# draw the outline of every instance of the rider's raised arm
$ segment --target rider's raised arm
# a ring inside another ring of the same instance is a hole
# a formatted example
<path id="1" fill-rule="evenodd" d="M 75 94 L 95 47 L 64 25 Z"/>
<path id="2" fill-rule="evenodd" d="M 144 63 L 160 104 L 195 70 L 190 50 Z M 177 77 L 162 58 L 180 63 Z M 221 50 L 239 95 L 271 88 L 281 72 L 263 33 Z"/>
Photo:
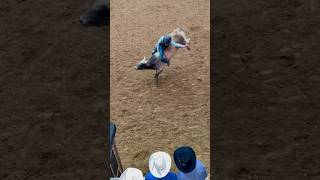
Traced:
<path id="1" fill-rule="evenodd" d="M 171 45 L 175 46 L 177 48 L 183 48 L 187 46 L 185 45 L 184 45 L 177 43 L 173 41 L 171 41 Z"/>

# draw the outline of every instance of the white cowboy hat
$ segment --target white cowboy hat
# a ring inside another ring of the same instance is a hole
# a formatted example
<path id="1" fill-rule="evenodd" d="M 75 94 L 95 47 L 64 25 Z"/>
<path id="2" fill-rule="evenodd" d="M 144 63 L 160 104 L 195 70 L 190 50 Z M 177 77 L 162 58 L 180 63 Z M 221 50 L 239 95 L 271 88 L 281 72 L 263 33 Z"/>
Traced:
<path id="1" fill-rule="evenodd" d="M 169 154 L 165 152 L 160 151 L 152 154 L 149 159 L 149 169 L 152 175 L 158 178 L 161 178 L 165 176 L 169 173 L 171 166 L 171 159 Z"/>
<path id="2" fill-rule="evenodd" d="M 143 172 L 142 174 L 141 170 L 134 168 L 127 168 L 121 175 L 119 179 L 120 180 L 141 180 L 145 179 L 143 177 Z"/>

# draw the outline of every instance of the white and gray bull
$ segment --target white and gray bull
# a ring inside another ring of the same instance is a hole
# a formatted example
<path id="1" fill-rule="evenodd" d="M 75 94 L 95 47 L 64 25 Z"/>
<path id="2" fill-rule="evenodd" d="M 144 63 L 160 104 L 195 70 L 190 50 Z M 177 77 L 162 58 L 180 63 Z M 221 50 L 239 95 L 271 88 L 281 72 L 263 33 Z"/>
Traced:
<path id="1" fill-rule="evenodd" d="M 160 59 L 159 54 L 159 52 L 157 52 L 151 56 L 148 60 L 144 57 L 136 66 L 136 70 L 144 70 L 148 69 L 151 70 L 155 70 L 156 72 L 154 77 L 156 81 L 156 83 L 158 83 L 159 75 L 163 72 L 165 65 Z M 184 31 L 182 29 L 178 28 L 174 30 L 169 34 L 174 42 L 176 42 L 180 44 L 185 45 L 190 43 L 190 38 L 187 38 Z M 178 51 L 178 48 L 175 47 L 170 45 L 170 46 L 165 49 L 164 53 L 169 62 L 170 61 Z"/>

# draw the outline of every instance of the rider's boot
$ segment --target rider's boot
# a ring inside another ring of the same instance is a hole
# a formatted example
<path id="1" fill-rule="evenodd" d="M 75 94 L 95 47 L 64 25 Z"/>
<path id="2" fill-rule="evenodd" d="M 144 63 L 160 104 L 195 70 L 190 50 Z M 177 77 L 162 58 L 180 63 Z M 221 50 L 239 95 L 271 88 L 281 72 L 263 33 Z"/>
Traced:
<path id="1" fill-rule="evenodd" d="M 164 64 L 165 62 L 169 67 L 170 65 L 170 61 L 165 57 L 161 60 Z"/>

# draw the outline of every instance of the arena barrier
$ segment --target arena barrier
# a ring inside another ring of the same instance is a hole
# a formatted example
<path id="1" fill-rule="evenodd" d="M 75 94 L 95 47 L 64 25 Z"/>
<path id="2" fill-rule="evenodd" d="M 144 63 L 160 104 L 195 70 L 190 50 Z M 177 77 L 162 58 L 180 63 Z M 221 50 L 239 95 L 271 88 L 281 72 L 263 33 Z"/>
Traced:
<path id="1" fill-rule="evenodd" d="M 116 146 L 115 139 L 116 129 L 117 129 L 115 124 L 111 122 L 110 123 L 109 129 L 109 133 L 110 157 L 110 162 L 109 166 L 112 178 L 113 177 L 120 177 L 121 173 L 122 175 L 123 170 L 119 155 L 118 154 L 117 148 Z"/>

